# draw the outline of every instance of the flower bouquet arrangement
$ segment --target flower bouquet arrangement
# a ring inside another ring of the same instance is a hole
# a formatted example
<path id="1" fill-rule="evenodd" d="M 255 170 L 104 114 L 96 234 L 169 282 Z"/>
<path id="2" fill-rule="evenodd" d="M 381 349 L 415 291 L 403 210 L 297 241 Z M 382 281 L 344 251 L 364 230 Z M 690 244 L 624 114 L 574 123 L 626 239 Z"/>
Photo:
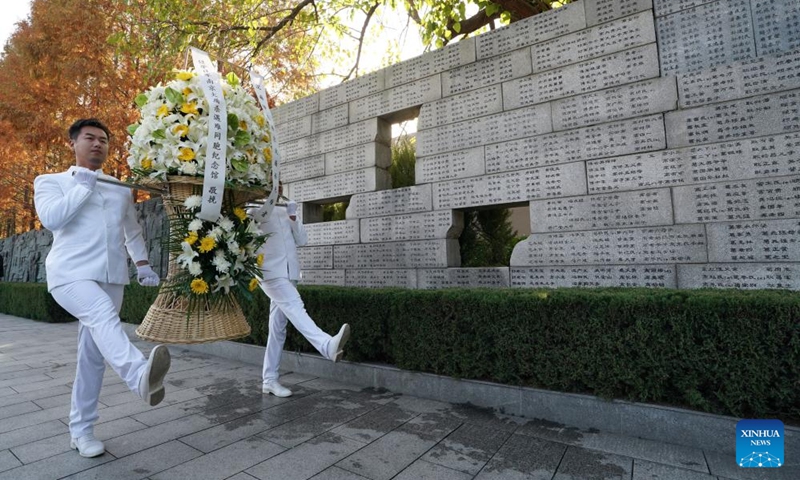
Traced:
<path id="1" fill-rule="evenodd" d="M 171 225 L 167 245 L 170 257 L 167 280 L 136 333 L 144 339 L 168 343 L 200 343 L 240 337 L 249 334 L 250 328 L 237 302 L 235 294 L 249 298 L 257 286 L 261 259 L 257 252 L 266 239 L 243 208 L 246 202 L 265 197 L 272 186 L 273 132 L 255 98 L 249 94 L 235 75 L 219 76 L 200 75 L 188 70 L 175 72 L 175 79 L 137 96 L 135 101 L 141 112 L 141 120 L 127 129 L 130 135 L 128 162 L 135 182 L 147 185 L 158 184 L 165 193 L 162 199 Z M 217 184 L 209 186 L 209 173 L 215 179 L 221 177 Z M 209 202 L 216 204 L 208 214 L 205 210 Z"/>

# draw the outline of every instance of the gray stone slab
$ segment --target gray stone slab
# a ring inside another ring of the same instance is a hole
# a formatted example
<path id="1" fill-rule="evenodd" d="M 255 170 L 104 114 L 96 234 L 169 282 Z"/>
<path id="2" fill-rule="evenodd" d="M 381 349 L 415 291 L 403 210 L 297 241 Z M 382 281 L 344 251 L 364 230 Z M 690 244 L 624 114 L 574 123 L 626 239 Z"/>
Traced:
<path id="1" fill-rule="evenodd" d="M 708 224 L 706 228 L 710 263 L 746 262 L 800 262 L 800 219 L 788 219 L 786 220 L 772 220 Z"/>
<path id="2" fill-rule="evenodd" d="M 497 479 L 512 479 L 516 480 L 531 479 L 539 480 L 552 479 L 555 473 L 560 461 L 564 454 L 566 446 L 556 443 L 514 434 L 508 440 L 492 459 L 488 463 L 475 478 L 480 480 Z"/>
<path id="3" fill-rule="evenodd" d="M 13 378 L 0 381 L 0 388 L 9 387 L 18 393 L 24 393 L 38 389 L 37 385 L 32 388 L 26 388 L 25 385 L 30 384 L 38 384 L 44 382 L 48 382 L 52 383 L 53 379 L 43 374 L 39 374 L 20 378 Z"/>
<path id="4" fill-rule="evenodd" d="M 385 74 L 386 88 L 390 88 L 465 65 L 476 61 L 475 38 L 471 37 L 448 45 L 444 47 L 411 59 L 389 66 L 382 70 Z"/>
<path id="5" fill-rule="evenodd" d="M 476 147 L 469 149 L 450 152 L 434 155 L 417 157 L 415 164 L 415 178 L 417 183 L 426 183 L 477 176 L 486 173 L 486 168 L 484 158 L 484 147 Z"/>
<path id="6" fill-rule="evenodd" d="M 357 269 L 396 268 L 436 267 L 459 266 L 460 256 L 457 240 L 438 239 L 440 240 L 430 240 L 378 243 L 334 246 L 334 268 Z"/>
<path id="7" fill-rule="evenodd" d="M 204 479 L 211 480 L 218 479 L 222 480 L 277 455 L 286 449 L 280 446 L 258 437 L 251 437 L 207 454 L 150 477 L 154 480 L 161 480 L 174 479 L 178 480 L 189 479 Z"/>
<path id="8" fill-rule="evenodd" d="M 22 464 L 9 450 L 0 451 L 0 472 L 8 470 L 21 466 Z"/>
<path id="9" fill-rule="evenodd" d="M 214 451 L 266 431 L 286 421 L 262 412 L 253 414 L 245 416 L 231 421 L 181 438 L 180 441 L 196 449 L 206 453 Z"/>
<path id="10" fill-rule="evenodd" d="M 319 93 L 320 99 L 320 110 L 326 110 L 338 105 L 345 104 L 350 101 L 376 93 L 384 89 L 385 85 L 384 81 L 385 69 L 382 69 L 323 90 Z"/>
<path id="11" fill-rule="evenodd" d="M 359 220 L 354 219 L 352 220 L 345 220 L 325 222 L 308 224 L 304 225 L 308 238 L 308 246 L 360 243 L 359 228 Z"/>
<path id="12" fill-rule="evenodd" d="M 393 478 L 397 480 L 470 480 L 474 476 L 423 460 L 417 460 Z"/>
<path id="13" fill-rule="evenodd" d="M 172 441 L 85 471 L 67 478 L 71 480 L 87 480 L 126 479 L 137 480 L 147 478 L 202 478 L 207 479 L 218 478 L 204 475 L 189 477 L 152 476 L 157 472 L 169 469 L 173 467 L 201 456 L 202 453 L 178 441 Z"/>
<path id="14" fill-rule="evenodd" d="M 667 141 L 669 148 L 726 141 L 741 140 L 745 138 L 765 135 L 787 133 L 800 129 L 800 90 L 793 90 L 784 92 L 672 112 L 665 114 Z"/>
<path id="15" fill-rule="evenodd" d="M 215 426 L 215 422 L 204 416 L 197 414 L 193 414 L 155 426 L 120 436 L 105 442 L 106 451 L 117 457 L 127 456 L 187 435 Z"/>
<path id="16" fill-rule="evenodd" d="M 515 246 L 510 261 L 511 267 L 526 266 L 535 266 L 612 264 L 638 264 L 701 263 L 707 261 L 706 240 L 703 225 L 678 225 L 674 226 L 545 234 L 533 234 Z"/>
<path id="17" fill-rule="evenodd" d="M 70 434 L 67 432 L 40 440 L 13 447 L 11 450 L 18 459 L 26 464 L 32 463 L 61 453 L 70 451 Z M 95 436 L 102 441 L 139 430 L 147 428 L 147 426 L 130 418 L 124 418 L 113 421 L 99 424 L 94 429 Z"/>
<path id="18" fill-rule="evenodd" d="M 529 47 L 511 52 L 486 58 L 470 64 L 444 72 L 441 76 L 442 91 L 440 95 L 447 97 L 495 84 L 499 84 L 515 78 L 523 77 L 532 73 L 531 57 Z"/>
<path id="19" fill-rule="evenodd" d="M 425 103 L 432 102 L 441 98 L 442 94 L 441 80 L 439 74 L 420 79 L 408 84 L 398 86 L 349 103 L 349 117 L 352 122 L 360 121 L 365 119 L 393 114 L 397 114 L 399 118 L 413 118 L 416 114 L 406 114 L 402 112 L 410 109 L 414 110 Z"/>
<path id="20" fill-rule="evenodd" d="M 506 171 L 572 162 L 580 160 L 615 156 L 662 149 L 666 146 L 663 115 L 658 114 L 650 116 L 564 131 L 506 142 L 489 144 L 485 148 L 486 173 L 498 173 Z M 425 161 L 426 157 L 417 160 Z"/>
<path id="21" fill-rule="evenodd" d="M 716 0 L 653 0 L 655 13 L 657 16 L 661 16 L 696 7 L 705 4 L 714 2 Z"/>
<path id="22" fill-rule="evenodd" d="M 796 290 L 800 289 L 800 267 L 795 263 L 767 263 L 755 264 L 745 263 L 741 264 L 730 263 L 726 264 L 686 265 L 678 265 L 678 288 L 728 288 L 751 289 L 785 289 Z"/>
<path id="23" fill-rule="evenodd" d="M 509 275 L 509 269 L 506 267 L 488 267 L 484 268 L 458 268 L 436 269 L 417 269 L 417 287 L 423 289 L 460 288 L 504 288 L 510 286 Z"/>
<path id="24" fill-rule="evenodd" d="M 310 285 L 330 285 L 345 286 L 345 269 L 326 270 L 302 269 L 299 284 Z"/>
<path id="25" fill-rule="evenodd" d="M 337 464 L 341 468 L 375 480 L 388 480 L 409 466 L 428 450 L 458 427 L 459 423 L 451 419 L 435 414 L 424 414 L 414 418 L 393 431 L 373 442 Z"/>
<path id="26" fill-rule="evenodd" d="M 11 431 L 6 433 L 0 434 L 0 450 L 4 450 L 58 435 L 69 431 L 65 423 L 55 420 L 38 424 Z"/>
<path id="27" fill-rule="evenodd" d="M 418 129 L 425 129 L 466 120 L 487 115 L 503 112 L 503 97 L 500 84 L 497 84 L 423 104 L 420 111 L 418 122 Z"/>
<path id="28" fill-rule="evenodd" d="M 711 473 L 725 478 L 740 480 L 794 480 L 800 477 L 800 465 L 796 461 L 796 454 L 793 455 L 794 460 L 787 458 L 787 463 L 779 468 L 742 468 L 737 465 L 736 458 L 734 453 L 724 454 L 712 451 L 706 451 L 705 454 Z M 791 453 L 787 448 L 786 453 Z"/>
<path id="29" fill-rule="evenodd" d="M 714 480 L 717 478 L 709 474 L 660 464 L 637 459 L 634 462 L 633 480 L 658 480 L 666 478 L 673 480 Z"/>
<path id="30" fill-rule="evenodd" d="M 348 268 L 345 272 L 345 285 L 350 287 L 371 288 L 388 288 L 392 287 L 407 288 L 417 288 L 416 270 L 412 269 L 392 269 L 388 268 L 380 269 L 366 269 Z"/>
<path id="31" fill-rule="evenodd" d="M 575 3 L 518 21 L 498 29 L 486 33 L 477 37 L 477 58 L 481 59 L 496 56 L 500 54 L 542 42 L 580 30 L 586 27 L 586 19 L 584 7 L 582 2 Z"/>
<path id="32" fill-rule="evenodd" d="M 505 430 L 498 430 L 482 426 L 464 424 L 425 454 L 422 459 L 432 463 L 469 474 L 472 479 L 495 454 L 512 433 Z"/>
<path id="33" fill-rule="evenodd" d="M 330 433 L 326 433 L 297 447 L 284 452 L 246 470 L 247 473 L 261 480 L 303 480 L 311 477 L 323 471 L 350 454 L 363 447 L 363 443 L 359 442 Z"/>
<path id="34" fill-rule="evenodd" d="M 70 451 L 62 454 L 0 473 L 0 480 L 34 480 L 62 478 L 94 467 L 115 460 L 114 456 L 107 454 L 93 458 L 84 458 L 80 456 L 74 451 Z"/>
<path id="35" fill-rule="evenodd" d="M 297 254 L 301 269 L 328 269 L 333 268 L 333 250 L 332 246 L 316 246 L 314 247 L 299 247 L 297 250 Z"/>
<path id="36" fill-rule="evenodd" d="M 635 227 L 669 225 L 673 224 L 672 198 L 669 188 L 636 191 L 533 201 L 530 202 L 531 233 L 541 233 Z"/>
<path id="37" fill-rule="evenodd" d="M 387 170 L 374 167 L 361 169 L 327 176 L 320 178 L 300 181 L 292 184 L 290 188 L 291 198 L 299 202 L 314 201 L 331 203 L 355 194 L 387 189 L 391 184 L 391 179 Z"/>
<path id="38" fill-rule="evenodd" d="M 653 0 L 585 0 L 586 19 L 587 25 L 591 26 L 603 23 L 649 10 L 653 8 Z M 652 18 L 652 12 L 649 12 Z"/>
<path id="39" fill-rule="evenodd" d="M 759 56 L 789 51 L 800 47 L 800 4 L 795 0 L 751 0 L 751 7 L 753 19 L 756 48 Z"/>
<path id="40" fill-rule="evenodd" d="M 69 411 L 69 405 L 64 405 L 49 409 L 36 411 L 0 420 L 0 433 L 8 432 L 25 427 L 65 417 Z"/>
<path id="41" fill-rule="evenodd" d="M 289 162 L 308 157 L 366 143 L 376 142 L 388 145 L 391 138 L 391 126 L 386 121 L 376 118 L 366 120 L 344 126 L 282 144 L 282 152 L 284 161 Z"/>
<path id="42" fill-rule="evenodd" d="M 675 218 L 676 223 L 715 222 L 746 220 L 792 218 L 800 216 L 800 205 L 795 201 L 797 188 L 800 184 L 800 176 L 790 176 L 732 182 L 725 182 L 682 187 L 673 188 Z"/>
<path id="43" fill-rule="evenodd" d="M 677 89 L 675 79 L 671 77 L 666 77 L 636 83 L 559 100 L 552 102 L 553 129 L 557 131 L 628 118 L 669 111 L 675 109 L 677 105 Z"/>
<path id="44" fill-rule="evenodd" d="M 308 136 L 312 134 L 312 116 L 304 116 L 276 125 L 276 133 L 280 142 L 285 142 L 295 140 L 302 137 Z"/>
<path id="45" fill-rule="evenodd" d="M 346 218 L 350 219 L 389 215 L 403 214 L 433 210 L 431 185 L 421 185 L 396 189 L 353 195 L 346 211 Z"/>
<path id="46" fill-rule="evenodd" d="M 316 134 L 325 131 L 344 126 L 349 123 L 349 119 L 348 115 L 349 109 L 348 105 L 341 105 L 323 110 L 311 116 L 311 133 Z"/>
<path id="47" fill-rule="evenodd" d="M 349 408 L 326 408 L 314 411 L 262 433 L 258 436 L 264 439 L 286 448 L 293 448 L 336 427 L 352 420 L 374 409 L 374 407 L 354 405 Z"/>
<path id="48" fill-rule="evenodd" d="M 602 266 L 582 267 L 578 266 L 560 267 L 515 267 L 510 269 L 510 280 L 513 287 L 531 288 L 544 287 L 550 288 L 561 287 L 640 287 L 663 288 L 677 288 L 677 271 L 675 265 L 619 265 L 615 266 Z"/>
<path id="49" fill-rule="evenodd" d="M 656 25 L 660 53 L 662 74 L 677 74 L 700 70 L 724 64 L 755 57 L 756 51 L 749 0 L 722 0 L 657 18 Z"/>
<path id="50" fill-rule="evenodd" d="M 314 480 L 363 480 L 367 478 L 347 471 L 335 466 L 332 466 L 316 475 L 310 478 Z"/>
<path id="51" fill-rule="evenodd" d="M 383 217 L 373 217 L 360 220 L 361 242 L 366 243 L 439 239 L 457 239 L 463 230 L 463 213 L 450 210 L 440 210 L 436 211 Z"/>
<path id="52" fill-rule="evenodd" d="M 390 168 L 391 164 L 391 148 L 387 145 L 372 142 L 324 154 L 325 174 L 329 175 L 370 167 Z"/>
<path id="53" fill-rule="evenodd" d="M 683 108 L 731 100 L 774 92 L 800 88 L 800 49 L 775 56 L 767 56 L 720 66 L 705 70 L 678 75 L 678 85 L 680 103 Z"/>
<path id="54" fill-rule="evenodd" d="M 654 78 L 659 76 L 657 48 L 655 42 L 647 45 L 641 46 L 571 65 L 509 81 L 503 84 L 503 105 L 506 110 L 542 103 L 554 100 Z"/>
<path id="55" fill-rule="evenodd" d="M 582 162 L 571 163 L 470 178 L 434 183 L 433 205 L 436 210 L 442 209 L 463 208 L 523 202 L 538 198 L 582 195 L 586 193 L 585 167 Z"/>
<path id="56" fill-rule="evenodd" d="M 333 433 L 362 442 L 369 443 L 374 441 L 415 417 L 415 413 L 402 410 L 392 403 L 374 410 L 366 414 L 333 429 Z"/>
<path id="57" fill-rule="evenodd" d="M 290 183 L 312 178 L 321 177 L 325 175 L 325 156 L 321 154 L 280 165 L 280 170 L 281 182 Z"/>
<path id="58" fill-rule="evenodd" d="M 320 94 L 318 93 L 303 98 L 298 100 L 281 105 L 270 110 L 276 124 L 282 124 L 298 118 L 312 115 L 320 110 Z"/>
<path id="59" fill-rule="evenodd" d="M 30 401 L 22 403 L 19 403 L 3 407 L 0 407 L 0 419 L 11 417 L 18 415 L 32 412 L 41 410 L 41 408 L 34 403 Z"/>
<path id="60" fill-rule="evenodd" d="M 800 132 L 737 141 L 666 150 L 655 152 L 587 162 L 589 193 L 668 186 L 674 186 L 723 181 L 785 176 L 797 173 L 800 160 Z"/>
<path id="61" fill-rule="evenodd" d="M 553 480 L 629 480 L 633 472 L 633 459 L 616 455 L 600 453 L 581 448 L 572 447 L 568 448 Z"/>

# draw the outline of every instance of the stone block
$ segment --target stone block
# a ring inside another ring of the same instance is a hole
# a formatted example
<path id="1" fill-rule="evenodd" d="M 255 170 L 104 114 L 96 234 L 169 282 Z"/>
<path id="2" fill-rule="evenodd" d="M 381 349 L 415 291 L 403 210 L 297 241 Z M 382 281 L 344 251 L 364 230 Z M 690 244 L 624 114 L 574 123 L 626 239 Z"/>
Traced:
<path id="1" fill-rule="evenodd" d="M 439 240 L 431 240 L 345 245 L 339 245 L 333 246 L 334 257 L 333 268 L 358 269 L 445 267 L 453 266 L 457 267 L 460 263 L 460 252 L 457 240 L 437 239 Z"/>
<path id="2" fill-rule="evenodd" d="M 748 289 L 783 289 L 800 290 L 800 266 L 796 263 L 741 263 L 713 264 L 701 265 L 678 265 L 678 288 L 725 288 Z"/>
<path id="3" fill-rule="evenodd" d="M 675 265 L 622 265 L 600 266 L 526 267 L 514 267 L 510 269 L 511 287 L 531 288 L 588 287 L 592 288 L 605 287 L 630 287 L 677 288 L 677 275 Z"/>
<path id="4" fill-rule="evenodd" d="M 399 241 L 439 239 L 457 239 L 463 230 L 463 213 L 450 210 L 437 211 L 382 217 L 373 217 L 360 220 L 361 242 L 366 243 L 373 243 Z M 349 222 L 358 222 L 358 220 L 345 220 Z"/>
<path id="5" fill-rule="evenodd" d="M 410 187 L 359 194 L 352 196 L 346 212 L 346 218 L 349 219 L 402 214 L 433 210 L 432 203 L 432 190 L 431 185 L 420 185 Z"/>
<path id="6" fill-rule="evenodd" d="M 436 269 L 417 269 L 417 287 L 423 289 L 462 288 L 504 288 L 510 286 L 509 277 L 509 267 L 487 267 L 485 268 L 458 268 Z"/>

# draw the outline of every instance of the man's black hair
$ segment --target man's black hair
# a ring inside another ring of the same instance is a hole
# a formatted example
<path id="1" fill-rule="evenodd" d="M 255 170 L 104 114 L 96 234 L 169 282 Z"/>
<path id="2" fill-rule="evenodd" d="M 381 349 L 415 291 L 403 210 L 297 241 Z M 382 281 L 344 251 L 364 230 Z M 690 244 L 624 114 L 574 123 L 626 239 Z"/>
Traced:
<path id="1" fill-rule="evenodd" d="M 83 127 L 95 127 L 100 129 L 104 131 L 110 140 L 111 134 L 108 128 L 99 120 L 95 118 L 89 118 L 87 119 L 80 119 L 73 123 L 70 127 L 68 131 L 69 137 L 72 140 L 76 140 L 80 132 Z"/>

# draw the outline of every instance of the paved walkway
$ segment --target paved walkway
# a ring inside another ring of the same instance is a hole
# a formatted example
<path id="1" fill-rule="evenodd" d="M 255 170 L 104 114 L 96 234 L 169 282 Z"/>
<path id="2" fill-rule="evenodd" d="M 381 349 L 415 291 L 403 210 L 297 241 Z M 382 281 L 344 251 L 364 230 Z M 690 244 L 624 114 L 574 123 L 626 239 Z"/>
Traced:
<path id="1" fill-rule="evenodd" d="M 385 392 L 365 390 L 342 383 L 287 372 L 282 378 L 296 393 L 286 400 L 260 394 L 260 368 L 171 347 L 173 357 L 165 401 L 153 409 L 129 392 L 113 371 L 107 369 L 95 434 L 106 443 L 107 454 L 87 460 L 70 450 L 67 421 L 75 365 L 77 324 L 47 324 L 0 314 L 0 480 L 45 479 L 270 479 L 363 480 L 470 479 L 625 480 L 798 479 L 797 471 L 739 469 L 731 455 L 597 432 L 584 432 L 562 426 L 498 415 L 478 409 Z M 149 351 L 153 344 L 137 341 L 142 350 Z"/>

